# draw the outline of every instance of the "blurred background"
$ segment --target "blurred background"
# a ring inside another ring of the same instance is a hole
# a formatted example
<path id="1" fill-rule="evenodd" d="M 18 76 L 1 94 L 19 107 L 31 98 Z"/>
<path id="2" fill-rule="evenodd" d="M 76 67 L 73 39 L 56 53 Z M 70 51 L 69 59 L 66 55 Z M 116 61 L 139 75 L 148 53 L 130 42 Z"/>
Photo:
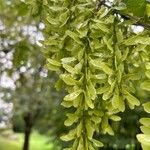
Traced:
<path id="1" fill-rule="evenodd" d="M 29 145 L 29 150 L 61 150 L 67 145 L 58 138 L 65 132 L 67 132 L 67 128 L 63 124 L 65 117 L 66 111 L 60 104 L 66 91 L 62 90 L 56 91 L 55 84 L 59 77 L 54 72 L 49 72 L 44 68 L 45 60 L 42 53 L 43 46 L 42 42 L 44 39 L 43 31 L 46 26 L 41 22 L 42 10 L 39 0 L 37 4 L 34 0 L 28 1 L 36 4 L 31 17 L 28 5 L 25 4 L 23 0 L 0 0 L 0 150 L 27 150 L 27 146 Z M 139 127 L 140 125 L 138 121 L 142 116 L 146 116 L 142 107 L 138 107 L 134 111 L 127 108 L 125 113 L 119 115 L 123 118 L 120 122 L 111 123 L 115 132 L 115 136 L 105 135 L 100 135 L 99 138 L 105 143 L 105 147 L 102 149 L 110 150 L 114 149 L 121 150 L 119 149 L 132 150 L 140 150 L 141 148 L 136 138 L 136 134 L 140 132 Z M 148 101 L 150 95 L 144 91 L 142 91 L 136 87 L 139 87 L 138 83 L 135 83 L 135 89 L 138 97 L 143 101 Z"/>

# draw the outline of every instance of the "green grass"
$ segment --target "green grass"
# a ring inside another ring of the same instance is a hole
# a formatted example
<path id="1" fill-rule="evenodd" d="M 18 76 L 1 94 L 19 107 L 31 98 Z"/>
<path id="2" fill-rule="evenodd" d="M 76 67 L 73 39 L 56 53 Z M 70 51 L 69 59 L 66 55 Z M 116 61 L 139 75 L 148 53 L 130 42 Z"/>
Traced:
<path id="1" fill-rule="evenodd" d="M 16 142 L 10 141 L 7 139 L 0 137 L 0 150 L 20 150 L 21 149 L 20 145 L 21 144 Z"/>
<path id="2" fill-rule="evenodd" d="M 36 132 L 35 132 L 31 135 L 30 144 L 30 150 L 53 150 L 53 144 L 51 143 L 47 143 L 49 139 L 48 137 L 44 136 L 41 135 Z M 18 136 L 17 140 L 11 140 L 7 138 L 5 138 L 1 136 L 0 137 L 0 150 L 20 150 L 22 149 L 23 139 L 23 134 L 14 134 Z"/>

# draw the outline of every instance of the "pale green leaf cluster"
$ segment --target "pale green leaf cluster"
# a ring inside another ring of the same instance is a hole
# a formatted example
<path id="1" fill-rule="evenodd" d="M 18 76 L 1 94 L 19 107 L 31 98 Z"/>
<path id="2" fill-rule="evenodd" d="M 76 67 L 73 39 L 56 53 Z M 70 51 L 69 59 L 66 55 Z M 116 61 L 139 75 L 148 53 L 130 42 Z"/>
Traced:
<path id="1" fill-rule="evenodd" d="M 140 101 L 135 96 L 135 91 L 134 83 L 143 77 L 143 65 L 149 61 L 149 54 L 148 54 L 150 42 L 150 38 L 147 33 L 142 33 L 137 35 L 131 32 L 128 33 L 129 29 L 118 17 L 113 14 L 111 10 L 102 6 L 97 9 L 98 1 L 92 0 L 49 0 L 45 0 L 42 7 L 44 8 L 45 13 L 44 22 L 46 26 L 45 32 L 46 34 L 46 39 L 44 43 L 46 48 L 43 52 L 47 59 L 47 63 L 46 66 L 48 70 L 56 71 L 59 75 L 59 80 L 56 84 L 57 90 L 64 86 L 68 93 L 64 98 L 61 104 L 62 105 L 67 108 L 71 108 L 72 111 L 67 114 L 67 118 L 64 124 L 67 126 L 71 126 L 71 130 L 67 134 L 62 136 L 61 139 L 65 141 L 73 141 L 73 145 L 65 150 L 94 150 L 104 145 L 98 140 L 94 139 L 94 133 L 101 133 L 113 135 L 115 134 L 109 120 L 118 121 L 122 120 L 116 113 L 124 112 L 127 104 L 132 109 L 140 105 Z M 149 91 L 149 82 L 145 81 L 141 85 L 142 88 Z M 145 104 L 145 111 L 149 110 L 148 104 Z M 149 70 L 146 71 L 146 76 L 149 76 Z"/>
<path id="2" fill-rule="evenodd" d="M 140 143 L 142 144 L 142 148 L 145 150 L 149 150 L 150 148 L 150 118 L 141 118 L 140 121 L 140 123 L 143 125 L 140 127 L 142 132 L 143 132 L 142 134 L 138 134 L 137 137 Z M 141 87 L 143 90 L 150 91 L 150 66 L 148 61 L 146 64 L 146 68 L 145 66 L 146 69 L 145 74 L 147 78 L 147 80 L 145 80 L 142 84 L 141 82 Z M 147 102 L 143 104 L 144 111 L 150 114 L 150 102 Z"/>

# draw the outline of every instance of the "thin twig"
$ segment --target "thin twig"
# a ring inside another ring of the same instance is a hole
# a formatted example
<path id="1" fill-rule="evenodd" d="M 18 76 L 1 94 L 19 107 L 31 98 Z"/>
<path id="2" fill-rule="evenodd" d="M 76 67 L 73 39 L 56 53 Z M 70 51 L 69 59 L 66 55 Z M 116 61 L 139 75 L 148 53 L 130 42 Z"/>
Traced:
<path id="1" fill-rule="evenodd" d="M 141 20 L 141 18 L 134 16 L 128 15 L 130 14 L 125 14 L 121 12 L 118 10 L 115 9 L 113 10 L 114 14 L 117 14 L 121 16 L 121 18 L 123 18 L 125 20 L 130 20 L 135 21 L 134 25 L 137 25 L 142 26 L 147 29 L 149 30 L 150 28 L 150 22 L 145 22 Z M 100 1 L 102 0 L 100 0 L 97 6 L 98 6 L 97 9 L 101 7 L 102 5 L 110 9 L 112 7 L 108 5 L 105 3 L 105 0 Z"/>

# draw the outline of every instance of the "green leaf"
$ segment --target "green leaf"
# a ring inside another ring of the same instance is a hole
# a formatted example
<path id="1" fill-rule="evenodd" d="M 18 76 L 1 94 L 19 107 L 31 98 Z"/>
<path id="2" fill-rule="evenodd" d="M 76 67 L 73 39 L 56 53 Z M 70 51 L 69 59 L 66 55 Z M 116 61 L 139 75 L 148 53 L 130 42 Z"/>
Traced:
<path id="1" fill-rule="evenodd" d="M 99 69 L 103 70 L 106 74 L 110 75 L 113 74 L 113 70 L 105 63 L 99 60 L 90 60 L 90 64 L 96 68 Z"/>
<path id="2" fill-rule="evenodd" d="M 103 40 L 106 45 L 107 45 L 108 49 L 112 52 L 114 51 L 112 45 L 112 39 L 106 39 L 106 37 L 103 37 Z"/>
<path id="3" fill-rule="evenodd" d="M 68 134 L 61 136 L 60 139 L 64 141 L 70 141 L 74 139 L 75 139 L 76 131 L 75 129 L 71 130 L 70 130 Z"/>
<path id="4" fill-rule="evenodd" d="M 144 125 L 144 126 L 148 126 L 149 128 L 150 124 L 150 118 L 141 118 L 140 121 L 140 123 Z"/>
<path id="5" fill-rule="evenodd" d="M 101 122 L 101 118 L 97 116 L 92 116 L 91 119 L 95 124 L 99 124 Z"/>
<path id="6" fill-rule="evenodd" d="M 103 23 L 100 23 L 100 22 L 95 25 L 101 30 L 106 33 L 109 33 L 110 31 L 107 25 Z"/>
<path id="7" fill-rule="evenodd" d="M 128 74 L 124 75 L 122 79 L 126 81 L 129 80 L 140 80 L 141 78 L 141 74 L 139 73 L 131 73 L 133 74 Z"/>
<path id="8" fill-rule="evenodd" d="M 75 57 L 65 57 L 67 58 L 62 58 L 61 60 L 62 64 L 69 64 L 77 60 L 76 59 Z"/>
<path id="9" fill-rule="evenodd" d="M 55 60 L 48 58 L 47 60 L 49 64 L 50 64 L 54 66 L 60 67 L 61 65 L 61 63 Z"/>
<path id="10" fill-rule="evenodd" d="M 150 146 L 142 144 L 143 145 L 141 145 L 143 150 L 149 150 L 150 148 Z"/>
<path id="11" fill-rule="evenodd" d="M 92 82 L 91 83 L 91 79 L 88 83 L 87 91 L 89 94 L 91 99 L 94 100 L 96 97 L 96 90 Z"/>
<path id="12" fill-rule="evenodd" d="M 129 53 L 129 48 L 127 47 L 123 52 L 121 60 L 124 61 L 126 60 Z"/>
<path id="13" fill-rule="evenodd" d="M 67 35 L 72 38 L 76 43 L 77 41 L 77 43 L 82 45 L 82 43 L 79 38 L 77 34 L 71 31 L 67 30 L 66 32 L 66 36 Z"/>
<path id="14" fill-rule="evenodd" d="M 116 121 L 120 121 L 122 119 L 120 117 L 116 115 L 113 115 L 109 117 L 111 120 Z"/>
<path id="15" fill-rule="evenodd" d="M 145 66 L 148 71 L 150 68 L 150 62 L 145 62 Z"/>
<path id="16" fill-rule="evenodd" d="M 140 87 L 144 90 L 149 91 L 150 91 L 150 80 L 147 80 L 143 82 Z"/>
<path id="17" fill-rule="evenodd" d="M 106 79 L 107 77 L 107 75 L 105 74 L 98 74 L 94 75 L 90 75 L 91 79 L 100 80 Z M 100 89 L 100 88 L 99 87 L 99 89 Z"/>
<path id="18" fill-rule="evenodd" d="M 123 38 L 123 33 L 121 29 L 118 29 L 116 33 L 117 39 L 117 40 L 119 43 L 123 41 L 124 37 Z"/>
<path id="19" fill-rule="evenodd" d="M 150 126 L 141 126 L 140 128 L 143 133 L 145 134 L 149 134 L 150 136 Z"/>
<path id="20" fill-rule="evenodd" d="M 58 40 L 57 40 L 54 38 L 50 37 L 44 41 L 44 45 L 51 46 L 55 46 L 59 44 Z"/>
<path id="21" fill-rule="evenodd" d="M 94 109 L 93 111 L 94 115 L 99 116 L 97 117 L 102 117 L 104 114 L 104 112 L 99 110 Z"/>
<path id="22" fill-rule="evenodd" d="M 70 86 L 75 85 L 76 85 L 76 80 L 74 79 L 73 78 L 70 74 L 61 74 L 60 77 L 67 85 L 72 85 Z"/>
<path id="23" fill-rule="evenodd" d="M 78 53 L 78 59 L 81 63 L 83 61 L 84 51 L 84 49 L 80 49 Z"/>
<path id="24" fill-rule="evenodd" d="M 105 131 L 109 124 L 108 123 L 108 117 L 105 115 L 104 115 L 101 122 L 101 127 L 104 132 L 105 132 Z"/>
<path id="25" fill-rule="evenodd" d="M 90 46 L 92 50 L 98 49 L 101 48 L 102 45 L 101 44 L 99 39 L 95 39 L 91 41 L 90 42 Z"/>
<path id="26" fill-rule="evenodd" d="M 53 12 L 54 11 L 55 12 L 59 12 L 64 10 L 65 8 L 66 7 L 53 6 L 49 6 L 48 9 L 49 9 Z"/>
<path id="27" fill-rule="evenodd" d="M 60 79 L 59 78 L 55 84 L 55 87 L 58 92 L 63 86 L 63 81 Z"/>
<path id="28" fill-rule="evenodd" d="M 102 8 L 98 10 L 98 14 L 100 17 L 101 18 L 105 17 L 109 12 L 105 10 L 107 9 L 104 7 L 102 7 Z M 98 19 L 98 21 L 99 21 L 99 20 Z M 113 21 L 112 20 L 112 22 L 113 22 Z"/>
<path id="29" fill-rule="evenodd" d="M 83 94 L 80 94 L 73 102 L 73 106 L 76 108 L 78 108 L 82 102 L 83 100 Z"/>
<path id="30" fill-rule="evenodd" d="M 90 107 L 92 110 L 94 108 L 94 104 L 90 96 L 90 93 L 88 92 L 88 88 L 86 88 L 85 97 L 85 101 L 88 107 Z"/>
<path id="31" fill-rule="evenodd" d="M 84 146 L 83 137 L 80 137 L 80 138 L 77 150 L 83 150 L 84 148 Z"/>
<path id="32" fill-rule="evenodd" d="M 92 145 L 91 143 L 89 146 L 89 150 L 95 150 L 95 149 Z"/>
<path id="33" fill-rule="evenodd" d="M 71 150 L 76 150 L 78 146 L 79 142 L 79 141 L 80 140 L 76 139 L 73 144 L 73 148 L 72 146 Z"/>
<path id="34" fill-rule="evenodd" d="M 75 69 L 71 66 L 66 64 L 63 64 L 63 68 L 67 71 L 72 74 L 76 74 L 77 73 Z"/>
<path id="35" fill-rule="evenodd" d="M 124 112 L 125 108 L 125 104 L 124 101 L 121 96 L 118 95 L 120 94 L 115 94 L 114 92 L 114 95 L 112 99 L 112 106 L 116 109 L 117 109 L 122 112 Z"/>
<path id="36" fill-rule="evenodd" d="M 96 19 L 92 19 L 94 23 L 92 24 L 91 24 L 90 28 L 93 29 L 98 29 L 106 33 L 109 33 L 110 31 L 107 25 L 108 24 L 104 24 L 106 23 L 101 21 L 102 20 Z"/>
<path id="37" fill-rule="evenodd" d="M 90 140 L 92 140 L 94 132 L 94 128 L 92 126 L 91 121 L 87 120 L 85 125 L 86 127 L 87 135 Z"/>
<path id="38" fill-rule="evenodd" d="M 69 10 L 67 10 L 67 11 L 63 13 L 59 16 L 59 20 L 62 24 L 61 23 L 61 27 L 66 24 L 69 18 Z"/>
<path id="39" fill-rule="evenodd" d="M 122 55 L 121 51 L 118 46 L 115 46 L 115 53 L 116 61 L 115 64 L 117 69 L 118 61 L 119 63 L 122 57 Z M 120 63 L 120 65 L 121 65 L 121 64 Z"/>
<path id="40" fill-rule="evenodd" d="M 102 70 L 107 74 L 109 75 L 113 74 L 113 71 L 107 64 L 103 63 L 101 65 Z"/>
<path id="41" fill-rule="evenodd" d="M 146 76 L 150 79 L 150 69 L 145 72 Z"/>
<path id="42" fill-rule="evenodd" d="M 97 94 L 102 94 L 109 91 L 110 87 L 111 86 L 106 85 L 103 87 L 99 87 L 101 88 L 96 89 Z"/>
<path id="43" fill-rule="evenodd" d="M 105 130 L 105 132 L 109 134 L 110 135 L 114 135 L 114 132 L 111 126 L 109 124 Z"/>
<path id="44" fill-rule="evenodd" d="M 150 146 L 150 135 L 140 134 L 139 135 L 138 133 L 137 138 L 139 141 L 140 142 L 145 145 Z"/>
<path id="45" fill-rule="evenodd" d="M 146 102 L 148 103 L 143 104 L 144 110 L 148 113 L 150 113 L 150 102 Z"/>
<path id="46" fill-rule="evenodd" d="M 123 41 L 123 45 L 124 44 L 128 46 L 133 45 L 142 44 L 149 45 L 150 41 L 150 37 L 134 36 L 132 37 L 131 37 Z"/>
<path id="47" fill-rule="evenodd" d="M 79 37 L 81 38 L 86 37 L 88 32 L 88 28 L 86 27 L 82 27 L 84 28 L 77 29 L 77 32 L 81 35 Z"/>
<path id="48" fill-rule="evenodd" d="M 72 148 L 63 148 L 63 150 L 72 150 Z"/>
<path id="49" fill-rule="evenodd" d="M 139 106 L 140 105 L 140 101 L 135 97 L 128 92 L 126 92 L 125 98 L 126 98 L 130 105 L 132 105 L 134 107 L 135 106 Z"/>
<path id="50" fill-rule="evenodd" d="M 51 63 L 49 63 L 45 65 L 45 69 L 46 68 L 49 70 L 54 71 L 58 71 L 60 68 L 58 66 L 50 64 Z"/>
<path id="51" fill-rule="evenodd" d="M 67 115 L 68 119 L 64 122 L 65 126 L 70 126 L 76 122 L 78 121 L 78 117 L 77 114 L 73 114 L 69 113 Z"/>
<path id="52" fill-rule="evenodd" d="M 103 147 L 104 146 L 102 142 L 98 141 L 99 140 L 92 139 L 93 144 L 97 147 Z"/>
<path id="53" fill-rule="evenodd" d="M 80 137 L 82 133 L 83 126 L 83 122 L 81 120 L 77 127 L 77 137 Z"/>
<path id="54" fill-rule="evenodd" d="M 72 101 L 76 99 L 82 92 L 82 90 L 77 90 L 79 91 L 76 91 L 72 93 L 65 96 L 64 99 L 66 101 Z"/>
<path id="55" fill-rule="evenodd" d="M 84 61 L 82 60 L 77 64 L 76 64 L 74 68 L 78 74 L 80 74 L 83 67 L 83 65 Z"/>
<path id="56" fill-rule="evenodd" d="M 118 79 L 119 84 L 120 83 L 122 79 L 122 77 L 124 70 L 124 64 L 122 62 L 118 67 L 117 77 Z"/>
<path id="57" fill-rule="evenodd" d="M 50 22 L 50 24 L 55 26 L 59 26 L 60 22 L 59 24 L 59 20 L 52 18 L 49 16 L 47 16 L 47 20 L 49 24 Z"/>
<path id="58" fill-rule="evenodd" d="M 112 94 L 113 94 L 112 91 L 108 90 L 110 91 L 105 92 L 102 97 L 104 99 L 102 100 L 107 100 L 111 98 Z"/>
<path id="59" fill-rule="evenodd" d="M 64 101 L 60 104 L 63 106 L 67 108 L 69 108 L 73 106 L 73 102 L 71 101 Z"/>

